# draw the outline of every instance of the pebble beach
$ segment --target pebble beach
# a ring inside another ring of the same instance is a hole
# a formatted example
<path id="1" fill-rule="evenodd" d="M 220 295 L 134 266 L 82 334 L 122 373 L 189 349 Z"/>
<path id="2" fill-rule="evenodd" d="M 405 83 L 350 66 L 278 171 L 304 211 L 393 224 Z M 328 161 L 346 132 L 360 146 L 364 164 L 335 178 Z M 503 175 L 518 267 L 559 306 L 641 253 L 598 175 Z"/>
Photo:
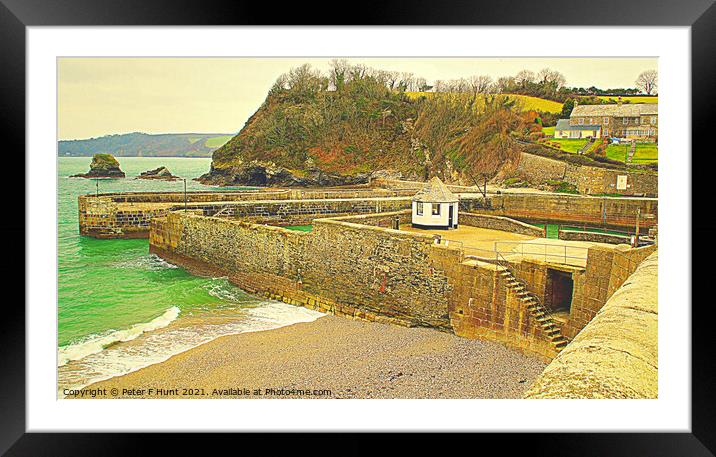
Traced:
<path id="1" fill-rule="evenodd" d="M 311 322 L 299 323 L 271 330 L 224 336 L 174 356 L 165 361 L 128 374 L 93 384 L 85 389 L 93 389 L 97 397 L 112 398 L 377 398 L 417 399 L 422 398 L 520 398 L 530 384 L 545 367 L 545 362 L 493 342 L 464 339 L 451 334 L 425 328 L 411 328 L 325 316 Z"/>

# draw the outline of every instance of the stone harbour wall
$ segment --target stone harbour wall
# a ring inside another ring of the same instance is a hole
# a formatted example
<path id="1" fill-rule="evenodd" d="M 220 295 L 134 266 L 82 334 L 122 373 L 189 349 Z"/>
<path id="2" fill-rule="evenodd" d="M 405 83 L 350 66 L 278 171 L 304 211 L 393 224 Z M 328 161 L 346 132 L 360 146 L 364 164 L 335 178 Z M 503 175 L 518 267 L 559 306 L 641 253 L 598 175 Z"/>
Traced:
<path id="1" fill-rule="evenodd" d="M 565 230 L 559 230 L 558 234 L 558 238 L 564 240 L 597 242 L 611 244 L 630 244 L 630 237 L 625 235 L 618 235 L 585 231 Z"/>
<path id="2" fill-rule="evenodd" d="M 222 217 L 235 218 L 255 223 L 282 226 L 310 224 L 313 219 L 331 216 L 337 216 L 357 214 L 378 213 L 392 212 L 409 208 L 411 204 L 411 198 L 364 198 L 362 199 L 323 199 L 301 200 L 289 200 L 258 202 L 241 202 L 209 208 L 205 208 L 205 215 L 213 215 L 220 211 Z"/>
<path id="3" fill-rule="evenodd" d="M 449 298 L 449 307 L 451 325 L 455 334 L 466 338 L 485 339 L 499 342 L 545 360 L 551 360 L 557 353 L 557 349 L 550 341 L 548 336 L 513 290 L 507 287 L 506 279 L 499 275 L 503 268 L 494 264 L 473 260 L 466 260 L 455 265 L 453 270 L 448 270 L 448 275 L 453 285 L 454 291 Z"/>
<path id="4" fill-rule="evenodd" d="M 398 231 L 379 226 L 398 218 L 408 221 L 409 211 L 313 220 L 313 232 L 300 232 L 235 220 L 178 211 L 152 221 L 150 251 L 199 274 L 225 275 L 236 285 L 248 291 L 293 304 L 348 317 L 411 326 L 432 327 L 470 338 L 483 338 L 497 341 L 547 360 L 556 355 L 556 350 L 538 324 L 498 273 L 503 268 L 488 263 L 465 259 L 462 250 L 437 241 L 434 235 Z"/>
<path id="5" fill-rule="evenodd" d="M 314 217 L 391 212 L 410 208 L 413 191 L 371 189 L 309 190 L 188 193 L 187 209 L 202 209 L 205 215 L 211 216 L 221 212 L 222 216 L 243 218 L 256 223 L 280 225 L 307 225 Z M 460 208 L 463 213 L 508 217 L 533 222 L 592 224 L 617 228 L 634 228 L 637 208 L 644 215 L 651 214 L 656 217 L 650 219 L 642 218 L 641 224 L 645 231 L 657 224 L 657 199 L 594 197 L 563 194 L 537 193 L 522 194 L 516 193 L 491 194 L 485 199 L 473 193 L 461 196 Z M 148 237 L 151 218 L 164 216 L 170 211 L 184 208 L 182 193 L 128 194 L 81 195 L 78 200 L 79 228 L 81 234 L 101 238 Z M 352 198 L 305 198 L 310 197 L 330 197 L 335 195 L 348 196 Z"/>
<path id="6" fill-rule="evenodd" d="M 641 211 L 640 225 L 647 231 L 649 227 L 656 226 L 658 222 L 658 200 L 650 198 L 598 197 L 551 193 L 504 193 L 495 195 L 489 195 L 487 200 L 476 197 L 460 198 L 460 209 L 464 212 L 502 216 L 538 223 L 572 223 L 579 222 L 587 225 L 604 226 L 614 228 L 635 228 L 637 211 Z M 646 218 L 645 215 L 653 215 L 653 218 Z"/>
<path id="7" fill-rule="evenodd" d="M 574 339 L 547 367 L 526 392 L 525 398 L 645 398 L 654 399 L 658 397 L 658 255 L 655 251 L 643 261 L 629 278 L 612 296 L 597 314 Z"/>
<path id="8" fill-rule="evenodd" d="M 542 238 L 546 237 L 545 229 L 521 222 L 507 217 L 461 212 L 459 218 L 461 224 L 476 227 L 495 230 L 499 230 Z"/>
<path id="9" fill-rule="evenodd" d="M 658 174 L 644 170 L 632 171 L 611 169 L 574 164 L 554 159 L 526 153 L 522 153 L 518 167 L 506 177 L 517 177 L 536 185 L 542 184 L 550 181 L 563 181 L 575 185 L 580 193 L 589 195 L 596 194 L 614 194 L 647 196 L 654 197 L 658 195 Z M 627 176 L 626 189 L 616 189 L 617 176 Z"/>
<path id="10" fill-rule="evenodd" d="M 257 193 L 243 193 L 249 200 L 203 201 L 188 202 L 186 206 L 188 210 L 200 209 L 206 215 L 210 216 L 220 213 L 225 217 L 236 217 L 262 224 L 283 225 L 299 225 L 310 224 L 311 220 L 318 217 L 368 213 L 390 212 L 410 208 L 411 197 L 335 198 L 279 200 L 275 199 L 260 200 L 256 199 Z M 78 215 L 80 234 L 100 238 L 148 238 L 150 222 L 153 218 L 164 216 L 171 211 L 184 209 L 184 204 L 167 201 L 160 195 L 157 202 L 120 202 L 114 201 L 120 197 L 84 195 L 78 199 Z M 124 194 L 120 198 L 133 200 L 130 194 Z M 284 194 L 270 193 L 269 197 L 277 197 Z M 319 195 L 312 191 L 303 195 Z M 332 193 L 324 192 L 323 197 Z M 361 193 L 368 192 L 360 189 Z"/>
<path id="11" fill-rule="evenodd" d="M 404 325 L 432 327 L 445 330 L 449 329 L 446 297 L 450 289 L 445 273 L 435 267 L 434 238 L 428 235 L 408 234 L 380 227 L 364 226 L 338 220 L 315 220 L 313 230 L 309 233 L 221 218 L 206 217 L 173 211 L 165 217 L 153 220 L 150 238 L 150 250 L 167 259 L 197 269 L 220 269 L 233 283 L 246 290 L 307 307 L 337 314 Z"/>
<path id="12" fill-rule="evenodd" d="M 627 245 L 620 245 L 613 248 L 594 246 L 589 248 L 587 261 L 584 273 L 577 282 L 575 277 L 574 295 L 568 320 L 562 329 L 565 336 L 570 339 L 575 337 L 596 315 L 600 311 L 607 301 L 635 270 L 644 259 L 658 249 L 655 245 L 633 248 Z"/>

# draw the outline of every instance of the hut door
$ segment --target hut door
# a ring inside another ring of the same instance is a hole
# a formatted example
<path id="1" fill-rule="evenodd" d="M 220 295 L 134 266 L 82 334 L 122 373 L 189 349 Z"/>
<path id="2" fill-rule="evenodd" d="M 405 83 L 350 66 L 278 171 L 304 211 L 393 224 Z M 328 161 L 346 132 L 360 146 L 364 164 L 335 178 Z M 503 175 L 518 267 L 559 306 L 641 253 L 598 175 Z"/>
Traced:
<path id="1" fill-rule="evenodd" d="M 448 206 L 448 227 L 451 228 L 453 227 L 453 205 L 451 204 L 449 205 Z"/>

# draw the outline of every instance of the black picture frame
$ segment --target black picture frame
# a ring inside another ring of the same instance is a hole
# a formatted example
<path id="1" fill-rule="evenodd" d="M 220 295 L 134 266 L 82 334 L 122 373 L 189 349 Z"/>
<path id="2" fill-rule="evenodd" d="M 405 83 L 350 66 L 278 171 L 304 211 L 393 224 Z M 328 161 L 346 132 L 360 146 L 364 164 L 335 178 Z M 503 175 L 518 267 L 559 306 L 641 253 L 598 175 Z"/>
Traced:
<path id="1" fill-rule="evenodd" d="M 344 6 L 326 2 L 271 4 L 264 2 L 137 0 L 0 0 L 0 44 L 2 60 L 0 67 L 0 114 L 8 172 L 19 179 L 5 208 L 6 214 L 2 227 L 6 248 L 7 261 L 0 264 L 7 290 L 19 290 L 17 284 L 25 283 L 25 268 L 21 268 L 25 244 L 33 242 L 26 236 L 24 199 L 19 199 L 26 171 L 24 162 L 25 138 L 26 26 L 220 25 L 322 25 L 430 25 L 453 26 L 477 25 L 616 26 L 691 26 L 692 101 L 692 151 L 699 151 L 699 167 L 692 166 L 693 186 L 710 182 L 715 153 L 707 121 L 714 94 L 716 43 L 716 8 L 711 0 L 601 0 L 597 2 L 580 0 L 539 2 L 533 0 L 487 1 L 400 2 L 395 0 Z M 448 452 L 458 452 L 461 445 L 471 446 L 474 452 L 503 449 L 522 455 L 641 456 L 711 456 L 716 448 L 714 396 L 714 358 L 709 351 L 712 329 L 711 300 L 698 300 L 685 293 L 684 302 L 672 305 L 692 309 L 692 433 L 606 433 L 486 434 L 425 440 L 425 436 L 387 437 L 379 447 L 383 450 L 399 449 L 401 453 L 427 449 L 431 443 Z M 113 433 L 26 433 L 25 338 L 25 313 L 20 297 L 4 301 L 0 330 L 0 452 L 9 455 L 138 455 L 151 441 L 168 453 L 173 448 L 187 449 L 189 441 L 200 440 L 215 451 L 238 438 L 233 435 L 158 435 Z M 304 447 L 331 452 L 368 454 L 378 450 L 366 435 L 320 435 L 303 436 L 287 435 L 293 450 Z M 716 225 L 709 192 L 692 188 L 692 211 L 699 211 L 691 222 L 693 240 L 710 238 Z M 699 268 L 700 260 L 710 258 L 714 247 L 704 246 L 691 262 L 693 291 L 710 283 L 710 267 Z M 249 449 L 252 443 L 267 443 L 267 436 L 240 436 L 242 448 Z M 689 157 L 690 151 L 666 151 Z M 48 101 L 48 109 L 53 109 L 54 101 Z M 327 12 L 335 17 L 320 17 Z"/>

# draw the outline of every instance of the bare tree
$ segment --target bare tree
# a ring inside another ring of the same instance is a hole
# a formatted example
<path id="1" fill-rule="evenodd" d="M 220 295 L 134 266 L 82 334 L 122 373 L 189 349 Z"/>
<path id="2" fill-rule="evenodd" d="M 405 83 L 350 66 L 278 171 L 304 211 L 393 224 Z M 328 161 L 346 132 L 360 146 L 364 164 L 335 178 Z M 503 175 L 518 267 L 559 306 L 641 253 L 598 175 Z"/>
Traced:
<path id="1" fill-rule="evenodd" d="M 332 87 L 338 90 L 347 82 L 348 72 L 350 68 L 350 65 L 346 59 L 333 59 L 330 63 L 330 73 L 329 77 L 330 81 Z"/>
<path id="2" fill-rule="evenodd" d="M 648 95 L 652 95 L 652 93 L 656 93 L 658 86 L 658 71 L 651 69 L 653 70 L 647 70 L 641 73 L 638 77 L 635 83 L 638 88 Z"/>
<path id="3" fill-rule="evenodd" d="M 481 93 L 483 94 L 488 92 L 492 83 L 492 78 L 487 75 L 476 75 L 469 78 L 469 83 L 472 90 L 476 93 Z"/>
<path id="4" fill-rule="evenodd" d="M 522 70 L 516 74 L 514 78 L 515 83 L 523 88 L 527 86 L 528 83 L 533 83 L 537 80 L 534 72 L 527 70 Z"/>
<path id="5" fill-rule="evenodd" d="M 556 91 L 563 87 L 566 82 L 566 78 L 559 72 L 548 68 L 543 68 L 538 74 L 536 78 L 544 84 L 549 86 Z"/>

